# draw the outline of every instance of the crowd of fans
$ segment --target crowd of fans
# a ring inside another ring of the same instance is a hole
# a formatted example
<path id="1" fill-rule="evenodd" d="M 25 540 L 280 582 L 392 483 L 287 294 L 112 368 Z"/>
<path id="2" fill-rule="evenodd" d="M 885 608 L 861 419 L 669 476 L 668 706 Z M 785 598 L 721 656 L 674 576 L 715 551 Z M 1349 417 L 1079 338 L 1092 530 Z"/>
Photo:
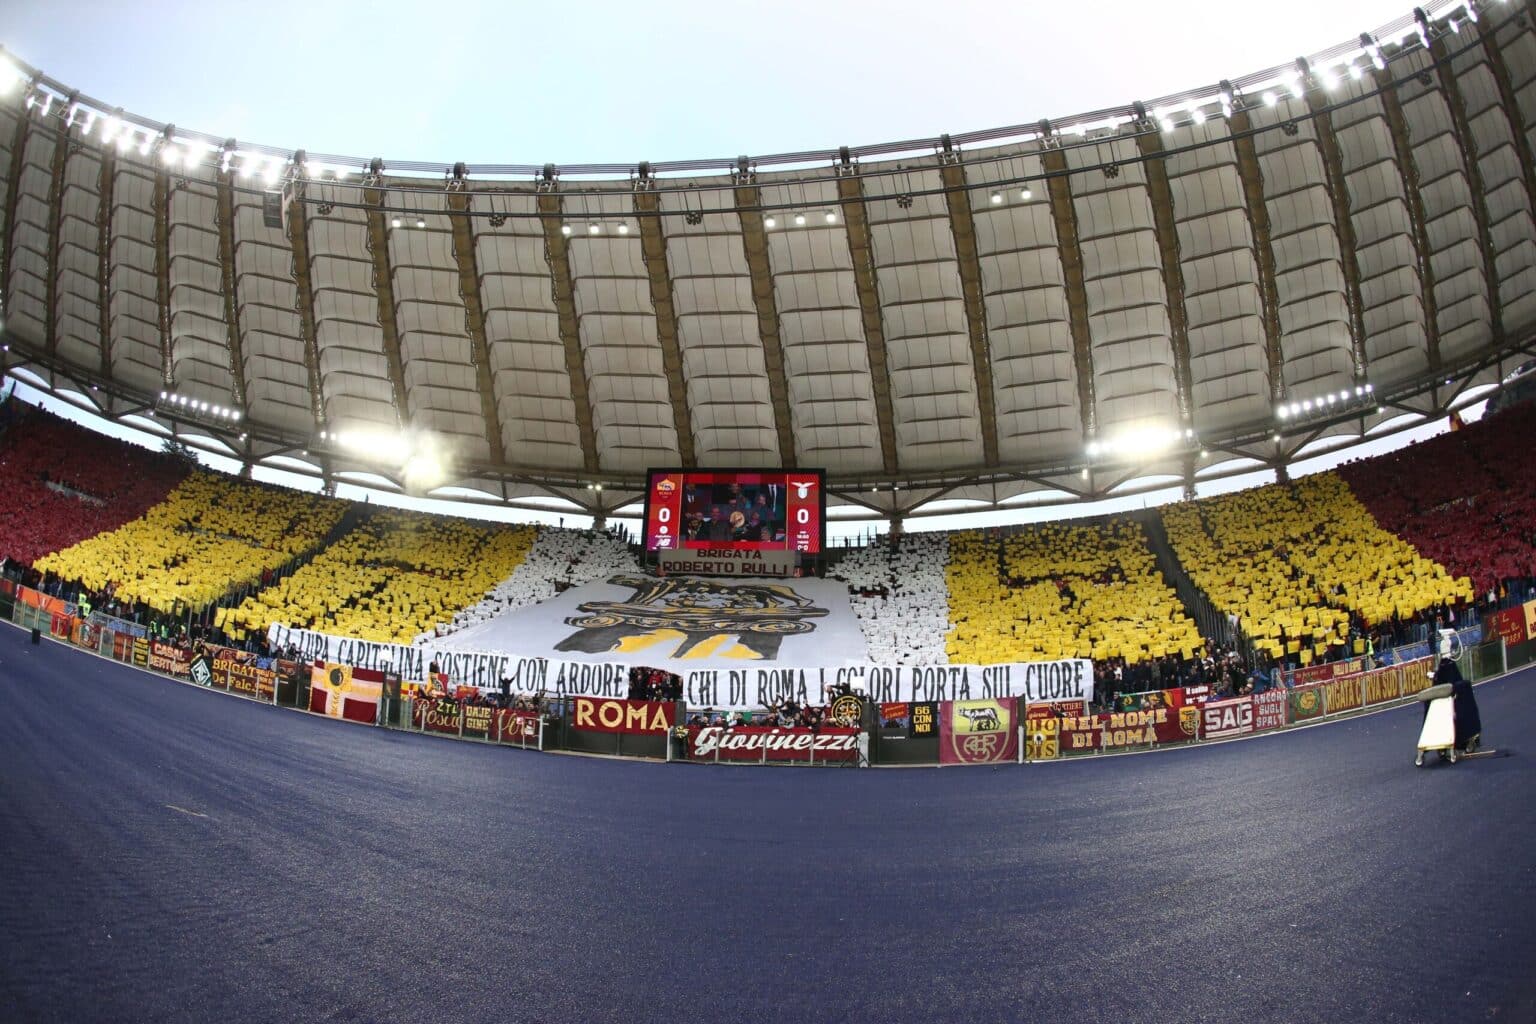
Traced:
<path id="1" fill-rule="evenodd" d="M 250 630 L 263 631 L 273 622 L 376 641 L 406 643 L 448 621 L 460 609 L 508 577 L 523 562 L 538 531 L 533 527 L 484 523 L 414 512 L 370 508 L 355 527 L 298 569 L 217 615 L 215 623 L 239 641 Z"/>
<path id="2" fill-rule="evenodd" d="M 1128 694 L 1183 686 L 1208 687 L 1218 695 L 1274 685 L 1274 669 L 1365 655 L 1473 623 L 1481 612 L 1530 597 L 1536 574 L 1536 455 L 1524 441 L 1536 426 L 1536 405 L 1525 404 L 1409 449 L 1290 482 L 1165 507 L 1160 514 L 1181 568 L 1234 628 L 1235 641 L 1223 646 L 1201 636 L 1164 575 L 1141 524 L 1130 518 L 879 538 L 834 560 L 828 574 L 845 584 L 871 660 L 890 665 L 978 664 L 1062 658 L 1092 658 L 1098 695 L 1108 705 Z M 635 551 L 614 533 L 495 525 L 396 511 L 359 512 L 347 503 L 187 469 L 181 460 L 137 450 L 35 410 L 10 416 L 0 440 L 0 480 L 12 502 L 0 534 L 0 566 L 13 578 L 111 615 L 151 624 L 153 635 L 189 643 L 209 639 L 263 649 L 265 626 L 276 621 L 377 640 L 418 641 L 472 631 L 506 613 L 617 572 L 639 572 Z M 635 670 L 630 694 L 637 699 L 679 699 L 682 680 L 661 670 Z M 825 722 L 825 709 L 792 704 L 765 709 L 763 720 L 804 725 Z M 241 584 L 254 590 L 236 605 L 228 595 Z"/>
<path id="3" fill-rule="evenodd" d="M 29 566 L 45 556 L 102 533 L 114 530 L 147 512 L 181 481 L 189 468 L 184 461 L 123 443 L 63 420 L 47 412 L 11 400 L 4 403 L 8 421 L 0 438 L 0 491 L 5 501 L 5 515 L 0 522 L 0 558 Z"/>
<path id="4" fill-rule="evenodd" d="M 1536 435 L 1536 403 L 1524 403 L 1399 451 L 1345 465 L 1337 471 L 1379 524 L 1455 575 L 1468 577 L 1478 597 L 1484 600 L 1510 580 L 1536 577 L 1536 449 L 1527 440 Z"/>
<path id="5" fill-rule="evenodd" d="M 683 681 L 681 676 L 659 668 L 635 666 L 629 670 L 629 679 L 628 700 L 665 700 L 672 701 L 681 700 L 683 696 Z"/>

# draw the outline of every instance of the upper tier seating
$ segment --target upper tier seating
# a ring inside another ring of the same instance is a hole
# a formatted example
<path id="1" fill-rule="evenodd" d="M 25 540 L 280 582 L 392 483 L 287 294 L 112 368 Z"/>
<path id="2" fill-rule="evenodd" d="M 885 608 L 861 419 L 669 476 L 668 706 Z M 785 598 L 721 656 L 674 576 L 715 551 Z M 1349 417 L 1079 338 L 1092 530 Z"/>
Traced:
<path id="1" fill-rule="evenodd" d="M 141 516 L 184 478 L 188 468 L 183 461 L 96 433 L 45 412 L 11 402 L 16 417 L 0 442 L 0 493 L 4 493 L 4 515 L 0 525 L 0 556 L 27 564 Z"/>
<path id="2" fill-rule="evenodd" d="M 1203 648 L 1200 633 L 1159 571 L 1139 522 L 1120 520 L 1101 525 L 1045 523 L 997 538 L 976 530 L 952 535 L 947 575 L 951 624 L 947 639 L 948 660 L 959 663 L 990 663 L 1081 657 L 1102 660 L 1119 657 L 1133 663 L 1171 653 L 1189 657 Z"/>
<path id="3" fill-rule="evenodd" d="M 476 603 L 453 614 L 451 619 L 421 633 L 416 639 L 422 641 L 438 636 L 445 636 L 490 620 L 503 613 L 547 600 L 565 588 L 599 580 L 616 573 L 639 573 L 640 568 L 628 545 L 607 533 L 547 528 L 542 529 L 521 563 Z"/>
<path id="4" fill-rule="evenodd" d="M 1389 454 L 1343 466 L 1338 471 L 1377 521 L 1457 576 L 1467 576 L 1480 594 L 1496 588 L 1502 581 L 1536 575 L 1536 403 L 1515 406 L 1460 429 Z"/>
<path id="5" fill-rule="evenodd" d="M 480 523 L 407 511 L 380 510 L 299 569 L 220 616 L 215 622 L 236 638 L 275 622 L 375 641 L 404 643 L 448 620 L 466 604 L 478 598 L 522 564 L 536 535 L 535 527 Z"/>
<path id="6" fill-rule="evenodd" d="M 1288 485 L 1276 484 L 1198 501 L 1165 506 L 1162 513 L 1169 539 L 1186 572 L 1218 609 L 1238 617 L 1240 627 L 1275 658 L 1293 654 L 1305 663 L 1329 647 L 1347 642 L 1352 612 L 1367 626 L 1473 596 L 1468 579 L 1452 579 L 1439 565 L 1418 555 L 1407 543 L 1381 529 L 1337 475 L 1323 472 Z"/>
<path id="7" fill-rule="evenodd" d="M 949 606 L 944 572 L 949 556 L 949 535 L 944 533 L 908 534 L 894 541 L 884 535 L 866 547 L 850 550 L 827 574 L 850 585 L 850 605 L 858 619 L 870 659 L 881 664 L 924 666 L 946 664 L 944 637 L 949 625 Z"/>
<path id="8" fill-rule="evenodd" d="M 35 567 L 99 592 L 115 583 L 115 596 L 121 601 L 140 602 L 159 612 L 203 609 L 239 585 L 257 582 L 264 570 L 273 570 L 318 546 L 344 513 L 346 502 L 253 483 L 218 474 L 193 472 L 160 503 L 139 518 L 37 561 Z"/>

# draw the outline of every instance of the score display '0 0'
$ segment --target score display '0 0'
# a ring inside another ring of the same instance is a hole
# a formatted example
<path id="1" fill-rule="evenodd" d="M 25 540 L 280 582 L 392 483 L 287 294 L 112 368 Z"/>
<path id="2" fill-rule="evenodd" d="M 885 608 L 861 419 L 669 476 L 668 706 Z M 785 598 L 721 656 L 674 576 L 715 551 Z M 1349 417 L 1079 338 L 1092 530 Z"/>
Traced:
<path id="1" fill-rule="evenodd" d="M 822 470 L 652 470 L 648 473 L 645 518 L 645 546 L 647 551 L 721 549 L 790 551 L 812 555 L 822 552 L 826 478 Z"/>

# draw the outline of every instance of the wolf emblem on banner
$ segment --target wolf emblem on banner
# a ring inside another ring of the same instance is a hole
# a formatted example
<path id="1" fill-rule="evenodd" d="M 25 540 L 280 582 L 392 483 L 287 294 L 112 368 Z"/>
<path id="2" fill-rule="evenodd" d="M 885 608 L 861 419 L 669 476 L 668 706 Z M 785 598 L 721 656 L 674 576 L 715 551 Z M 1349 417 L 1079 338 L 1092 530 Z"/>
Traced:
<path id="1" fill-rule="evenodd" d="M 607 579 L 608 584 L 632 588 L 635 595 L 623 602 L 586 602 L 576 606 L 583 615 L 566 618 L 565 623 L 578 629 L 558 643 L 555 650 L 591 653 L 631 653 L 662 644 L 676 645 L 672 658 L 723 656 L 752 660 L 776 660 L 783 637 L 814 632 L 814 619 L 829 614 L 787 584 L 767 583 L 731 584 L 696 578 L 658 579 L 623 573 Z M 723 650 L 733 636 L 736 645 Z"/>
<path id="2" fill-rule="evenodd" d="M 1012 760 L 1018 755 L 1017 739 L 1013 725 L 1013 702 L 993 700 L 941 702 L 940 764 L 971 764 L 998 763 Z"/>

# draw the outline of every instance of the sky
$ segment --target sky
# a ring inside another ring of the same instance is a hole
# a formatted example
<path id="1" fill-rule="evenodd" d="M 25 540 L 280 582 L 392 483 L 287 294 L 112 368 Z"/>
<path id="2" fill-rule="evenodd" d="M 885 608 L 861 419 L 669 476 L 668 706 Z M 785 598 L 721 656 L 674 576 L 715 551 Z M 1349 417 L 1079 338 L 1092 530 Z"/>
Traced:
<path id="1" fill-rule="evenodd" d="M 261 3 L 6 0 L 0 7 L 0 45 L 73 88 L 146 117 L 243 141 L 364 157 L 495 163 L 639 162 L 823 149 L 1030 123 L 1153 98 L 1294 61 L 1410 13 L 1411 0 L 1313 0 L 1239 5 L 1221 0 L 1045 2 L 854 0 L 579 2 L 330 3 L 277 0 Z"/>
<path id="2" fill-rule="evenodd" d="M 1299 0 L 1279 5 L 1204 0 L 999 3 L 994 0 L 949 0 L 944 4 L 854 0 L 583 2 L 329 3 L 280 0 L 259 4 L 149 0 L 140 3 L 7 0 L 0 4 L 0 46 L 89 96 L 152 119 L 249 143 L 385 160 L 536 164 L 621 163 L 756 155 L 911 139 L 1060 118 L 1213 84 L 1294 60 L 1380 27 L 1412 10 L 1409 0 Z M 1178 498 L 1177 490 L 1095 505 L 909 522 L 912 530 L 1108 512 Z M 1267 474 L 1201 486 L 1201 494 L 1272 480 Z M 855 535 L 873 525 L 832 522 L 833 536 Z M 1443 422 L 1401 435 L 1390 446 L 1443 428 Z M 264 470 L 273 482 L 315 484 Z"/>

